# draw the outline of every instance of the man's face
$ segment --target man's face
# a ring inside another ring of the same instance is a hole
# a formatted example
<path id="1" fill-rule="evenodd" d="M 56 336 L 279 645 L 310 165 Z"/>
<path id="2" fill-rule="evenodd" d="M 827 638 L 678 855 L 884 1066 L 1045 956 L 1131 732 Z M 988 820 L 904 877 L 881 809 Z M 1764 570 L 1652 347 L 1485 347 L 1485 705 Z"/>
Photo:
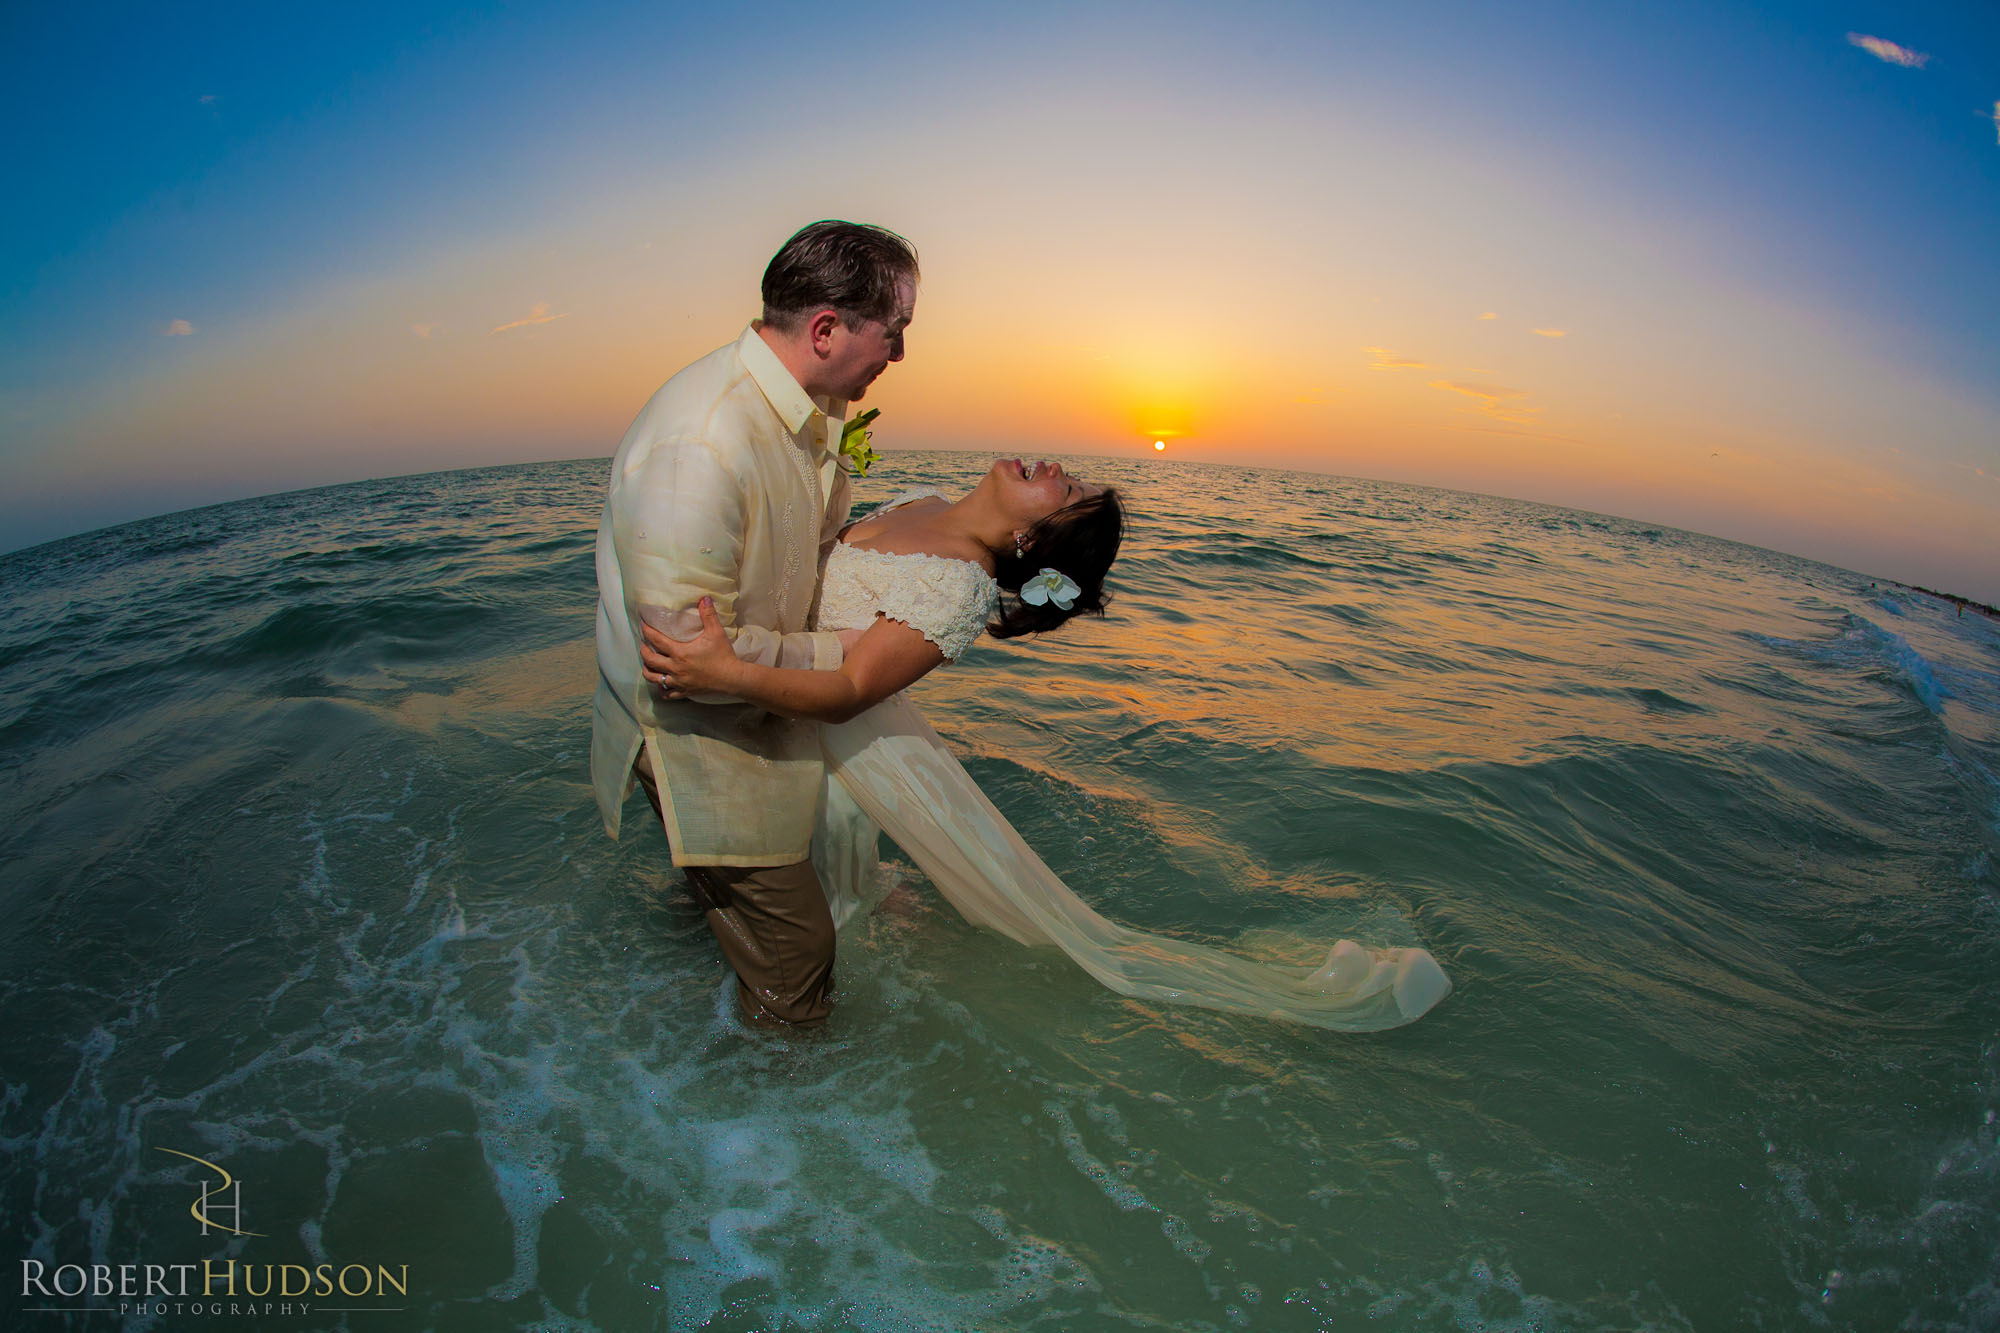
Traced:
<path id="1" fill-rule="evenodd" d="M 859 328 L 849 329 L 843 324 L 836 325 L 833 334 L 833 345 L 826 362 L 825 371 L 829 395 L 852 402 L 860 400 L 871 383 L 893 362 L 900 361 L 904 355 L 904 331 L 914 318 L 915 285 L 907 279 L 899 279 L 896 285 L 896 311 L 888 323 L 867 319 Z"/>

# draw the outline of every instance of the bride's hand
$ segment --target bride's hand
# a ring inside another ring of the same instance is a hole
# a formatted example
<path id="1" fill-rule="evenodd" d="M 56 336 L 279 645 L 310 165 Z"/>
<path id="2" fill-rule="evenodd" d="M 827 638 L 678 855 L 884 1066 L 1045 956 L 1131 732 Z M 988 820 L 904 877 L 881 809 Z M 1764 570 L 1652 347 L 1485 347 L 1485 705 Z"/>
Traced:
<path id="1" fill-rule="evenodd" d="M 733 693 L 731 682 L 740 663 L 708 596 L 697 603 L 702 629 L 694 638 L 683 641 L 673 639 L 650 624 L 642 624 L 641 656 L 645 677 L 656 685 L 667 698 L 681 698 L 700 693 Z"/>

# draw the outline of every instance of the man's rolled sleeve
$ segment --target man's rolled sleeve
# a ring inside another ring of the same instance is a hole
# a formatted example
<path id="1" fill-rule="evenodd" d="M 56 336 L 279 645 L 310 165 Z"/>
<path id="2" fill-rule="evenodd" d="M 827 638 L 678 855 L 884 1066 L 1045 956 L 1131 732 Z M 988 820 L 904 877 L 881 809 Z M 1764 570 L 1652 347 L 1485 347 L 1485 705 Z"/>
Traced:
<path id="1" fill-rule="evenodd" d="M 838 636 L 821 632 L 783 633 L 762 625 L 736 623 L 745 517 L 743 485 L 705 441 L 683 438 L 660 443 L 620 483 L 635 502 L 621 508 L 612 536 L 625 586 L 628 613 L 674 638 L 686 640 L 700 633 L 699 598 L 710 597 L 739 657 L 765 666 L 833 670 L 843 661 Z M 725 695 L 690 696 L 704 702 L 738 702 Z"/>

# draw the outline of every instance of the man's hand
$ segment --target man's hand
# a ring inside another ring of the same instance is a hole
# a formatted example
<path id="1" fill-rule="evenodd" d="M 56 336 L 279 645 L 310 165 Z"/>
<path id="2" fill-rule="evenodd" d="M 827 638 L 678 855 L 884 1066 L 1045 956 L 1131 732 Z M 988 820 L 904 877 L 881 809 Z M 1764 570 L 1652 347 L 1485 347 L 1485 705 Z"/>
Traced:
<path id="1" fill-rule="evenodd" d="M 660 689 L 665 698 L 676 699 L 695 694 L 733 694 L 741 664 L 714 609 L 712 598 L 703 596 L 696 605 L 703 626 L 697 637 L 684 641 L 675 640 L 650 624 L 643 624 L 640 651 L 645 676 Z"/>

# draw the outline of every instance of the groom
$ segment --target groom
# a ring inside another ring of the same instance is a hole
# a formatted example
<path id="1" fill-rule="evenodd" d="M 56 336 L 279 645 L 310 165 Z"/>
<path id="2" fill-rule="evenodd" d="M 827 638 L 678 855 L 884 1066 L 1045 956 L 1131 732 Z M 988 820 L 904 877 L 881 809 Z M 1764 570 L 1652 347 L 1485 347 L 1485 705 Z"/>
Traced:
<path id="1" fill-rule="evenodd" d="M 800 230 L 775 255 L 762 277 L 763 315 L 734 340 L 674 375 L 641 410 L 614 456 L 596 548 L 598 684 L 593 707 L 592 778 L 607 831 L 615 838 L 633 781 L 642 786 L 737 981 L 738 1006 L 753 1023 L 812 1024 L 828 1015 L 834 947 L 834 926 L 809 854 L 823 774 L 815 723 L 781 718 L 725 697 L 666 700 L 642 676 L 637 640 L 641 620 L 679 639 L 699 633 L 698 599 L 709 597 L 742 657 L 772 666 L 833 669 L 842 661 L 835 634 L 807 631 L 823 559 L 847 517 L 850 491 L 836 449 L 846 410 L 902 351 L 919 275 L 915 251 L 899 236 L 878 227 L 824 220 Z"/>

